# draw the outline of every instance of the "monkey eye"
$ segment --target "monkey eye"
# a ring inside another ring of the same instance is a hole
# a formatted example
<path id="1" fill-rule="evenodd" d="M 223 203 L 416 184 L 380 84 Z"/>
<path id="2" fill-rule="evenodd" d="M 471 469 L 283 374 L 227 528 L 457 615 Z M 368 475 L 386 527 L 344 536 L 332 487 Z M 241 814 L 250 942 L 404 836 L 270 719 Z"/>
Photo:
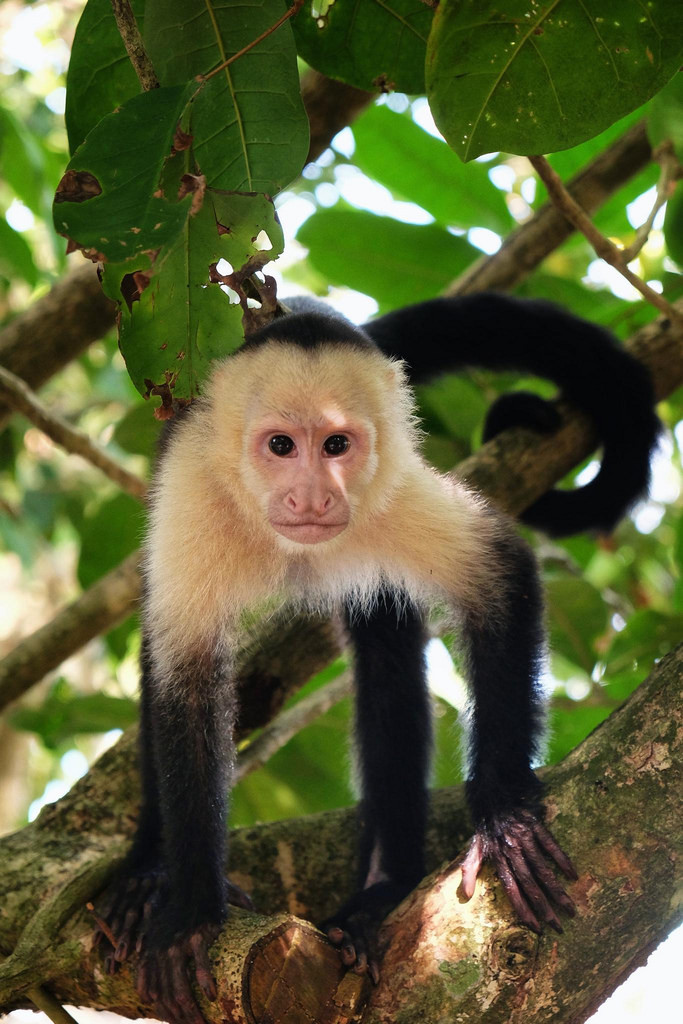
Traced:
<path id="1" fill-rule="evenodd" d="M 322 447 L 325 454 L 332 457 L 339 456 L 345 453 L 348 449 L 350 445 L 349 438 L 342 434 L 334 434 L 327 438 L 324 442 Z"/>
<path id="2" fill-rule="evenodd" d="M 294 449 L 295 445 L 293 439 L 286 435 L 274 435 L 268 442 L 269 449 L 275 455 L 283 457 L 289 455 Z"/>

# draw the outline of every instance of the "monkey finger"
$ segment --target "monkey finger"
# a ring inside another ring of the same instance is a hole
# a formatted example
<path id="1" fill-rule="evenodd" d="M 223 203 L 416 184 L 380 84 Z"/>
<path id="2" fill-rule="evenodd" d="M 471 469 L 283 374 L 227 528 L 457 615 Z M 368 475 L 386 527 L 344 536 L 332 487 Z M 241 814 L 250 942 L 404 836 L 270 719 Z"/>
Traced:
<path id="1" fill-rule="evenodd" d="M 493 857 L 495 868 L 505 892 L 513 908 L 521 921 L 537 934 L 541 934 L 541 926 L 520 890 L 518 883 L 505 858 L 500 852 L 494 852 Z"/>
<path id="2" fill-rule="evenodd" d="M 228 902 L 232 905 L 241 907 L 248 910 L 254 910 L 254 905 L 249 894 L 228 879 L 227 882 L 227 896 Z"/>
<path id="3" fill-rule="evenodd" d="M 533 833 L 538 843 L 548 856 L 554 861 L 567 877 L 573 880 L 578 880 L 578 874 L 571 861 L 559 845 L 550 832 L 541 822 L 536 820 L 532 826 Z"/>
<path id="4" fill-rule="evenodd" d="M 342 928 L 337 925 L 331 925 L 325 928 L 325 932 L 329 940 L 333 945 L 338 946 L 342 943 L 344 936 L 344 932 Z"/>
<path id="5" fill-rule="evenodd" d="M 545 860 L 542 852 L 533 838 L 526 837 L 522 840 L 526 859 L 539 883 L 556 904 L 571 917 L 575 916 L 576 910 L 574 903 L 555 876 Z"/>
<path id="6" fill-rule="evenodd" d="M 540 918 L 561 934 L 562 928 L 558 918 L 544 893 L 537 883 L 526 861 L 523 850 L 517 841 L 508 844 L 508 849 L 504 852 L 509 866 L 519 888 L 521 894 L 533 911 L 536 918 Z"/>
<path id="7" fill-rule="evenodd" d="M 468 901 L 473 896 L 475 889 L 475 884 L 483 862 L 484 856 L 484 847 L 483 840 L 480 834 L 476 833 L 473 838 L 461 866 L 462 878 L 461 886 L 464 896 Z"/>
<path id="8" fill-rule="evenodd" d="M 190 940 L 190 946 L 195 960 L 195 975 L 200 988 L 209 1001 L 215 1001 L 217 997 L 217 988 L 209 956 L 207 943 L 201 933 L 195 933 Z"/>
<path id="9" fill-rule="evenodd" d="M 375 960 L 369 960 L 368 963 L 368 971 L 370 975 L 373 985 L 378 985 L 380 978 L 380 972 L 378 964 Z"/>

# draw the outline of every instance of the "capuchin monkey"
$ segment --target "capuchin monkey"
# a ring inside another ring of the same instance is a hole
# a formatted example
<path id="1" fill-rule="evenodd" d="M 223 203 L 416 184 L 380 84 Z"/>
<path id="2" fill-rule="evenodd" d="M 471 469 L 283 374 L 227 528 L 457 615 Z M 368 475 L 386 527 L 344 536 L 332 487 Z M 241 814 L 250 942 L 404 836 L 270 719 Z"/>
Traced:
<path id="1" fill-rule="evenodd" d="M 431 707 L 425 680 L 426 613 L 434 602 L 449 608 L 462 640 L 472 701 L 467 796 L 475 833 L 462 864 L 464 895 L 471 898 L 482 862 L 491 861 L 520 920 L 538 933 L 544 923 L 561 932 L 559 913 L 574 914 L 574 905 L 549 866 L 553 862 L 569 880 L 577 877 L 570 861 L 544 825 L 541 786 L 532 769 L 543 717 L 538 678 L 544 656 L 541 592 L 534 557 L 507 520 L 458 480 L 429 468 L 420 454 L 421 436 L 408 383 L 465 366 L 520 370 L 556 381 L 566 399 L 592 416 L 604 450 L 599 475 L 579 491 L 551 491 L 526 510 L 522 519 L 554 536 L 585 529 L 608 530 L 647 487 L 650 457 L 659 429 L 648 371 L 620 348 L 605 331 L 543 302 L 482 294 L 420 303 L 357 327 L 310 300 L 293 300 L 291 312 L 253 334 L 237 353 L 217 364 L 203 396 L 173 421 L 157 465 L 151 501 L 144 573 L 141 752 L 143 802 L 135 841 L 105 915 L 118 944 L 109 961 L 112 968 L 138 946 L 137 992 L 165 1021 L 202 1024 L 191 986 L 195 981 L 209 1000 L 217 997 L 208 951 L 233 903 L 249 906 L 248 897 L 226 880 L 226 802 L 234 759 L 234 667 L 245 612 L 279 596 L 296 609 L 343 612 L 355 656 L 357 751 L 361 794 L 357 893 L 321 926 L 349 968 L 377 977 L 375 938 L 381 920 L 423 877 Z M 520 393 L 499 400 L 487 422 L 487 437 L 516 422 L 552 431 L 559 421 L 552 405 Z"/>

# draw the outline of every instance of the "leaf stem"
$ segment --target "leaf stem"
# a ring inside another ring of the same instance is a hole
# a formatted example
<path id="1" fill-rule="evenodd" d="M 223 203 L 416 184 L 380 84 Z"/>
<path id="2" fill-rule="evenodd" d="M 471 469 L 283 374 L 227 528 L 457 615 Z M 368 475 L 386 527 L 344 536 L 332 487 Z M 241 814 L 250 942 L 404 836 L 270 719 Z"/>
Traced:
<path id="1" fill-rule="evenodd" d="M 304 0 L 294 0 L 290 8 L 271 26 L 255 39 L 209 72 L 204 75 L 197 76 L 200 81 L 207 81 L 241 57 L 261 42 L 297 13 L 303 5 Z M 112 0 L 112 4 L 116 1 Z"/>

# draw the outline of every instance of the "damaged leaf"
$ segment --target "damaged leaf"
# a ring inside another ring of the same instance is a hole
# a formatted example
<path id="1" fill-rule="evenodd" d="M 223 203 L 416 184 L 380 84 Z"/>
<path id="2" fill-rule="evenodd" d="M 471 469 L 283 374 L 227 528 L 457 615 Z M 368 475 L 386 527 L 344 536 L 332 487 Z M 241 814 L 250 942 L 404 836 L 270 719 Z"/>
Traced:
<path id="1" fill-rule="evenodd" d="M 90 133 L 71 159 L 55 200 L 54 221 L 56 230 L 80 248 L 95 251 L 106 261 L 118 263 L 134 259 L 171 243 L 181 230 L 190 213 L 192 196 L 178 200 L 177 186 L 185 168 L 185 155 L 176 153 L 172 148 L 177 128 L 197 88 L 197 82 L 155 90 L 135 96 L 116 111 L 106 116 Z M 138 269 L 148 269 L 151 260 L 147 257 Z"/>
<path id="2" fill-rule="evenodd" d="M 251 271 L 277 257 L 283 248 L 283 236 L 272 203 L 266 196 L 225 193 L 207 189 L 197 215 L 187 219 L 175 242 L 160 254 L 152 277 L 131 271 L 130 264 L 104 267 L 104 291 L 120 303 L 120 346 L 131 378 L 141 394 L 161 396 L 163 412 L 198 394 L 212 360 L 229 354 L 243 342 L 242 310 L 238 302 L 232 302 L 221 286 L 224 276 L 241 272 L 248 265 Z"/>

